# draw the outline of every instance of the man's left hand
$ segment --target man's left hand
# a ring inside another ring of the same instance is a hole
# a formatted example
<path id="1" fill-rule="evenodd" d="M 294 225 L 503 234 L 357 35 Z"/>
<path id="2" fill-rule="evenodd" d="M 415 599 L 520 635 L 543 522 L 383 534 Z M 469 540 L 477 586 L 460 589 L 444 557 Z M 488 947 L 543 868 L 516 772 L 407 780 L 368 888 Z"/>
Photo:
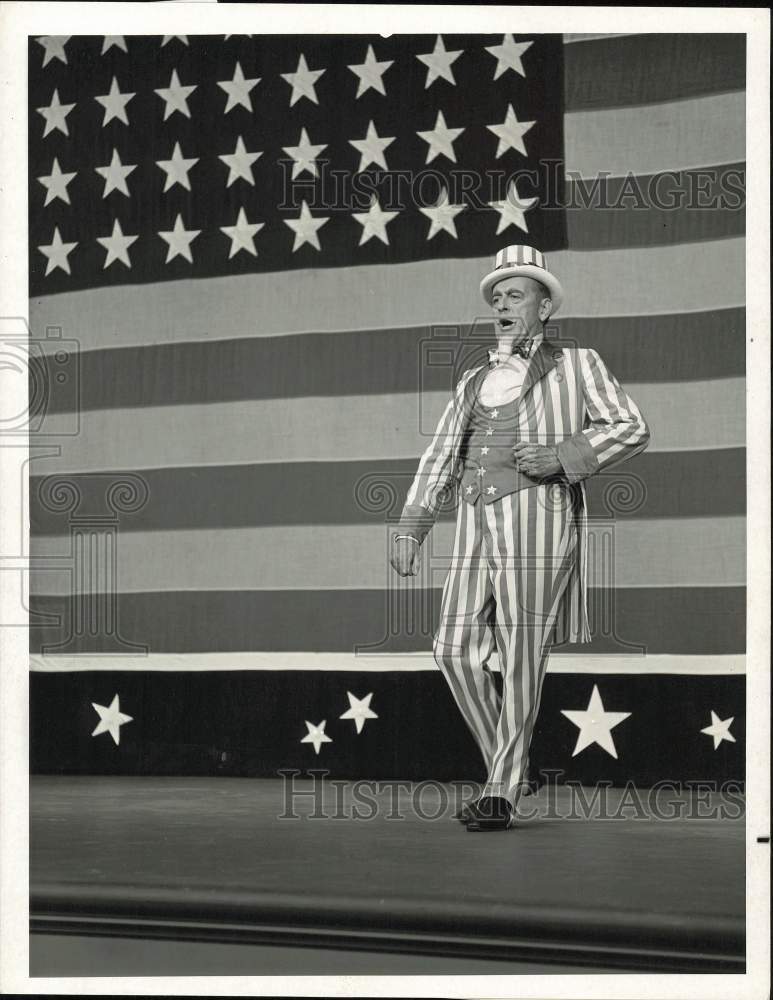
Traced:
<path id="1" fill-rule="evenodd" d="M 554 448 L 538 444 L 523 442 L 518 442 L 513 448 L 517 468 L 531 478 L 540 479 L 546 478 L 561 472 L 562 466 L 558 459 Z"/>

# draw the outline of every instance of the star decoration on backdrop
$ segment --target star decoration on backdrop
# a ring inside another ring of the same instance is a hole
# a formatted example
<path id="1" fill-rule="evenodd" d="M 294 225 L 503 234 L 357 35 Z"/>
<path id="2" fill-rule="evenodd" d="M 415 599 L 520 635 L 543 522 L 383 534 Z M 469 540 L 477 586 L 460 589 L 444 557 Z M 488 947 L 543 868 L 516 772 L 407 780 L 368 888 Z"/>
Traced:
<path id="1" fill-rule="evenodd" d="M 253 163 L 262 155 L 262 151 L 247 152 L 242 136 L 238 136 L 235 151 L 231 154 L 221 154 L 218 158 L 229 167 L 229 175 L 225 186 L 230 188 L 230 185 L 240 178 L 247 181 L 250 185 L 254 186 L 254 176 L 252 170 Z"/>
<path id="2" fill-rule="evenodd" d="M 735 738 L 730 731 L 730 727 L 734 720 L 734 716 L 722 721 L 712 709 L 711 711 L 711 725 L 701 729 L 701 733 L 709 735 L 713 738 L 714 750 L 718 748 L 723 741 L 736 742 Z"/>
<path id="3" fill-rule="evenodd" d="M 52 59 L 59 59 L 62 63 L 67 64 L 67 60 L 65 50 L 65 46 L 71 36 L 41 36 L 35 40 L 44 48 L 43 67 L 45 67 Z"/>
<path id="4" fill-rule="evenodd" d="M 95 703 L 91 704 L 98 714 L 100 719 L 92 733 L 92 737 L 109 732 L 115 744 L 120 745 L 120 727 L 129 722 L 133 721 L 132 717 L 120 711 L 119 697 L 116 693 L 109 707 L 103 706 Z"/>
<path id="5" fill-rule="evenodd" d="M 438 35 L 432 52 L 427 54 L 419 54 L 415 57 L 427 66 L 427 75 L 425 83 L 426 90 L 438 79 L 444 79 L 456 86 L 456 81 L 451 67 L 464 50 L 447 51 L 445 48 L 442 36 Z"/>
<path id="6" fill-rule="evenodd" d="M 58 160 L 55 156 L 52 166 L 50 174 L 38 177 L 37 179 L 46 189 L 46 193 L 44 205 L 46 206 L 54 199 L 59 198 L 67 204 L 71 204 L 67 188 L 67 186 L 72 180 L 76 176 L 76 172 L 66 173 L 61 172 Z"/>
<path id="7" fill-rule="evenodd" d="M 528 229 L 524 214 L 538 202 L 537 196 L 523 199 L 518 194 L 515 180 L 513 180 L 508 190 L 507 196 L 504 200 L 490 203 L 491 207 L 498 211 L 500 216 L 497 227 L 496 234 L 498 235 L 510 225 L 515 225 L 527 233 Z"/>
<path id="8" fill-rule="evenodd" d="M 191 187 L 188 172 L 199 160 L 199 158 L 183 158 L 179 142 L 175 142 L 172 156 L 170 160 L 162 161 L 156 161 L 158 166 L 165 171 L 167 175 L 163 191 L 168 191 L 174 184 L 178 184 L 190 191 Z"/>
<path id="9" fill-rule="evenodd" d="M 180 82 L 176 69 L 172 71 L 169 87 L 163 88 L 155 88 L 154 92 L 158 94 L 165 103 L 164 116 L 164 122 L 176 112 L 190 118 L 191 116 L 187 101 L 193 91 L 197 89 L 197 85 L 183 86 Z"/>
<path id="10" fill-rule="evenodd" d="M 110 50 L 114 46 L 126 52 L 127 52 L 127 47 L 124 36 L 103 36 L 103 44 L 101 54 L 103 55 Z"/>
<path id="11" fill-rule="evenodd" d="M 306 130 L 302 126 L 298 146 L 283 147 L 283 151 L 289 155 L 294 161 L 291 174 L 292 180 L 305 171 L 315 177 L 319 176 L 315 161 L 318 155 L 327 148 L 327 144 L 311 144 Z"/>
<path id="12" fill-rule="evenodd" d="M 416 132 L 428 145 L 428 149 L 425 164 L 429 163 L 439 155 L 443 155 L 453 162 L 457 162 L 453 147 L 453 143 L 465 129 L 461 128 L 448 128 L 442 111 L 438 111 L 434 128 L 430 130 Z"/>
<path id="13" fill-rule="evenodd" d="M 75 103 L 71 104 L 61 104 L 58 93 L 58 89 L 54 89 L 50 106 L 36 108 L 37 112 L 42 115 L 45 120 L 45 126 L 43 134 L 44 139 L 53 130 L 60 130 L 64 135 L 69 136 L 66 118 L 75 106 Z"/>
<path id="14" fill-rule="evenodd" d="M 200 234 L 201 230 L 186 230 L 182 222 L 181 216 L 178 212 L 175 222 L 174 229 L 170 231 L 160 231 L 158 235 L 168 243 L 168 250 L 165 263 L 168 263 L 177 256 L 183 256 L 192 264 L 193 260 L 190 244 Z"/>
<path id="15" fill-rule="evenodd" d="M 263 228 L 264 223 L 248 223 L 244 208 L 240 208 L 236 224 L 232 226 L 226 226 L 220 227 L 222 232 L 226 234 L 231 241 L 229 259 L 242 250 L 254 256 L 258 256 L 254 244 L 254 238 L 258 231 Z"/>
<path id="16" fill-rule="evenodd" d="M 532 41 L 516 43 L 512 35 L 504 35 L 502 44 L 493 46 L 487 46 L 486 50 L 497 59 L 497 65 L 494 74 L 494 81 L 508 70 L 512 70 L 521 76 L 525 76 L 521 56 L 533 45 Z"/>
<path id="17" fill-rule="evenodd" d="M 117 190 L 128 197 L 129 195 L 126 179 L 130 173 L 136 169 L 136 165 L 122 165 L 118 152 L 114 148 L 113 152 L 111 162 L 108 166 L 95 168 L 95 171 L 104 178 L 105 182 L 103 193 L 103 199 L 113 190 Z"/>
<path id="18" fill-rule="evenodd" d="M 393 65 L 394 60 L 382 61 L 376 60 L 373 48 L 369 43 L 364 63 L 347 66 L 358 78 L 358 86 L 356 98 L 361 97 L 368 89 L 373 89 L 382 94 L 387 95 L 382 78 L 387 69 Z"/>
<path id="19" fill-rule="evenodd" d="M 394 141 L 396 137 L 379 137 L 372 119 L 368 125 L 365 138 L 361 139 L 350 140 L 349 142 L 360 154 L 360 162 L 357 172 L 363 172 L 372 162 L 386 170 L 387 166 L 384 153 L 385 149 Z"/>
<path id="20" fill-rule="evenodd" d="M 618 756 L 611 732 L 611 730 L 631 715 L 631 712 L 609 712 L 605 711 L 597 685 L 594 685 L 587 710 L 562 710 L 562 714 L 580 729 L 575 747 L 572 756 L 576 756 L 586 748 L 595 743 L 617 760 Z"/>
<path id="21" fill-rule="evenodd" d="M 518 122 L 512 105 L 508 105 L 505 121 L 499 125 L 487 125 L 487 129 L 495 134 L 499 140 L 495 157 L 499 158 L 510 149 L 514 149 L 526 156 L 527 152 L 523 140 L 524 134 L 534 125 L 536 121 L 524 122 Z"/>
<path id="22" fill-rule="evenodd" d="M 306 721 L 305 722 L 308 732 L 300 741 L 302 743 L 309 743 L 313 744 L 315 753 L 319 754 L 322 743 L 333 743 L 332 739 L 325 734 L 326 719 L 316 725 Z"/>
<path id="23" fill-rule="evenodd" d="M 318 230 L 328 221 L 330 217 L 313 217 L 309 210 L 307 202 L 303 200 L 301 205 L 300 214 L 297 219 L 284 219 L 285 224 L 294 231 L 293 253 L 306 243 L 312 244 L 317 250 L 321 250 L 318 234 Z"/>
<path id="24" fill-rule="evenodd" d="M 240 106 L 251 112 L 253 111 L 251 96 L 252 89 L 260 82 L 261 77 L 245 79 L 240 63 L 237 60 L 232 80 L 218 81 L 218 86 L 226 92 L 228 98 L 224 113 L 226 114 L 234 108 Z"/>
<path id="25" fill-rule="evenodd" d="M 298 66 L 295 72 L 280 74 L 285 81 L 291 85 L 292 89 L 290 100 L 291 107 L 299 100 L 304 97 L 318 104 L 315 88 L 316 81 L 325 73 L 325 69 L 317 70 L 309 70 L 305 57 L 301 52 L 299 59 Z"/>
<path id="26" fill-rule="evenodd" d="M 112 119 L 116 118 L 128 125 L 129 123 L 126 111 L 126 105 L 136 94 L 136 92 L 130 92 L 122 93 L 119 88 L 116 77 L 113 77 L 108 94 L 95 97 L 95 100 L 101 104 L 105 110 L 102 125 L 103 127 L 109 123 Z"/>
<path id="27" fill-rule="evenodd" d="M 390 245 L 386 232 L 386 225 L 399 214 L 395 211 L 385 211 L 381 209 L 377 196 L 374 194 L 371 199 L 370 206 L 367 212 L 361 213 L 353 213 L 353 217 L 363 228 L 358 245 L 362 245 L 373 237 L 377 238 L 385 244 Z"/>
<path id="28" fill-rule="evenodd" d="M 63 242 L 60 235 L 59 228 L 55 227 L 51 244 L 38 246 L 38 248 L 48 259 L 45 274 L 47 275 L 56 268 L 60 268 L 68 274 L 71 274 L 69 263 L 68 256 L 77 245 L 77 242 L 67 243 Z"/>
<path id="29" fill-rule="evenodd" d="M 170 42 L 175 39 L 179 40 L 182 43 L 186 46 L 189 46 L 188 36 L 184 35 L 164 35 L 162 39 L 161 46 L 162 47 L 166 46 Z"/>
<path id="30" fill-rule="evenodd" d="M 347 691 L 350 706 L 348 710 L 341 714 L 340 719 L 352 719 L 355 723 L 357 735 L 361 733 L 366 720 L 378 718 L 377 714 L 370 709 L 370 702 L 373 696 L 372 692 L 361 699 L 356 698 L 352 693 Z"/>
<path id="31" fill-rule="evenodd" d="M 128 248 L 137 240 L 138 235 L 127 235 L 123 234 L 119 220 L 115 218 L 111 235 L 106 237 L 97 237 L 97 241 L 106 249 L 107 253 L 103 268 L 107 268 L 112 262 L 117 260 L 123 263 L 128 269 L 132 268 L 128 252 Z"/>
<path id="32" fill-rule="evenodd" d="M 442 231 L 449 233 L 454 239 L 458 238 L 454 218 L 468 206 L 461 204 L 450 204 L 447 189 L 443 188 L 435 206 L 420 207 L 419 211 L 430 219 L 430 228 L 426 238 L 429 240 Z"/>

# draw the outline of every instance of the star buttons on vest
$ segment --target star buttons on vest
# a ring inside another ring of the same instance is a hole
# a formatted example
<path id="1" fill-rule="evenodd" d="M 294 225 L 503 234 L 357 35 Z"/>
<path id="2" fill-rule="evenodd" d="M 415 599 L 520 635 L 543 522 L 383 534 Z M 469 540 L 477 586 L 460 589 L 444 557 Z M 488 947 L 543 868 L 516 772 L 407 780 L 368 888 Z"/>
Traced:
<path id="1" fill-rule="evenodd" d="M 490 417 L 494 419 L 498 417 L 499 413 L 498 409 L 495 409 L 490 412 Z"/>
<path id="2" fill-rule="evenodd" d="M 476 474 L 480 477 L 484 476 L 486 472 L 485 468 L 482 467 L 478 469 Z"/>
<path id="3" fill-rule="evenodd" d="M 466 492 L 467 494 L 471 494 L 472 493 L 474 488 L 472 484 L 469 484 L 466 488 Z"/>
<path id="4" fill-rule="evenodd" d="M 493 428 L 490 428 L 490 427 L 486 429 L 486 435 L 488 436 L 492 436 L 494 432 Z"/>
<path id="5" fill-rule="evenodd" d="M 497 492 L 497 487 L 493 485 L 491 485 L 487 488 L 486 492 L 492 495 Z"/>
<path id="6" fill-rule="evenodd" d="M 487 455 L 489 451 L 489 447 L 487 446 L 482 446 L 481 449 L 481 455 Z"/>

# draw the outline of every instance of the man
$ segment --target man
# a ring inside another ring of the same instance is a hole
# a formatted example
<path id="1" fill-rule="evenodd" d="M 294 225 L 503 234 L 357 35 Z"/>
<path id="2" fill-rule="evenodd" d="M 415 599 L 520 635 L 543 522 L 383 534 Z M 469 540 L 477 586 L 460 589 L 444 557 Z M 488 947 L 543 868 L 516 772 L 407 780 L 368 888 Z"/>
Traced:
<path id="1" fill-rule="evenodd" d="M 512 826 L 520 795 L 527 789 L 528 754 L 549 653 L 552 644 L 590 641 L 587 610 L 587 522 L 584 480 L 646 449 L 650 432 L 635 402 L 626 394 L 594 349 L 556 346 L 545 340 L 543 326 L 562 304 L 563 290 L 538 249 L 511 245 L 497 254 L 493 270 L 482 279 L 479 291 L 494 313 L 497 343 L 488 363 L 465 370 L 418 465 L 393 542 L 392 565 L 401 576 L 416 575 L 420 566 L 420 548 L 435 520 L 443 495 L 459 490 L 454 549 L 442 596 L 439 627 L 433 641 L 433 654 L 483 755 L 488 774 L 481 797 L 460 816 L 469 831 L 504 830 Z M 500 696 L 487 663 L 497 649 L 502 680 Z"/>

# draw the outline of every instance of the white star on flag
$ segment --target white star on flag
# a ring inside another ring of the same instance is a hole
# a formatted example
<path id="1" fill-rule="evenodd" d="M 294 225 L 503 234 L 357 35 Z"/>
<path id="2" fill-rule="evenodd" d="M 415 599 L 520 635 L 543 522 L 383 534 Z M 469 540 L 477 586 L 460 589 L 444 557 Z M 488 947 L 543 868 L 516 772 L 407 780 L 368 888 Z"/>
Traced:
<path id="1" fill-rule="evenodd" d="M 701 729 L 701 733 L 709 735 L 713 738 L 714 746 L 715 751 L 723 741 L 736 742 L 735 738 L 730 731 L 730 727 L 734 720 L 734 716 L 721 721 L 718 715 L 711 709 L 711 725 Z"/>
<path id="2" fill-rule="evenodd" d="M 218 81 L 218 86 L 225 91 L 228 96 L 225 114 L 237 106 L 242 106 L 251 112 L 253 108 L 251 98 L 251 90 L 259 83 L 261 78 L 255 78 L 245 79 L 240 63 L 236 61 L 233 79 L 229 81 Z"/>
<path id="3" fill-rule="evenodd" d="M 175 222 L 174 229 L 170 231 L 160 231 L 158 235 L 168 243 L 168 250 L 165 263 L 168 263 L 177 256 L 183 256 L 192 264 L 193 260 L 190 244 L 200 234 L 201 230 L 186 230 L 182 222 L 181 216 L 178 212 Z"/>
<path id="4" fill-rule="evenodd" d="M 434 129 L 417 133 L 429 146 L 425 163 L 430 163 L 437 155 L 443 155 L 453 162 L 457 162 L 452 144 L 465 129 L 461 128 L 448 128 L 442 111 L 438 111 Z"/>
<path id="5" fill-rule="evenodd" d="M 59 59 L 62 63 L 67 64 L 67 60 L 65 50 L 65 46 L 71 36 L 43 36 L 35 39 L 44 49 L 43 68 L 53 59 Z"/>
<path id="6" fill-rule="evenodd" d="M 525 232 L 529 232 L 524 213 L 535 205 L 538 201 L 537 197 L 521 199 L 518 193 L 515 181 L 513 179 L 508 190 L 507 196 L 504 200 L 490 203 L 491 207 L 498 211 L 500 216 L 496 232 L 497 236 L 510 225 L 516 225 Z"/>
<path id="7" fill-rule="evenodd" d="M 509 69 L 525 77 L 521 57 L 525 51 L 529 49 L 533 43 L 529 41 L 520 43 L 515 42 L 513 35 L 504 35 L 502 44 L 493 46 L 487 46 L 486 50 L 497 59 L 497 65 L 494 74 L 494 81 Z"/>
<path id="8" fill-rule="evenodd" d="M 48 259 L 45 273 L 46 277 L 50 272 L 58 267 L 65 271 L 68 275 L 71 273 L 69 264 L 68 255 L 77 246 L 77 242 L 69 243 L 64 243 L 61 239 L 58 227 L 55 227 L 51 245 L 40 245 L 38 248 Z"/>
<path id="9" fill-rule="evenodd" d="M 487 125 L 487 129 L 493 132 L 499 139 L 496 155 L 497 159 L 510 149 L 514 149 L 523 154 L 528 155 L 523 140 L 523 136 L 535 123 L 534 121 L 524 122 L 518 122 L 512 105 L 508 105 L 505 121 L 499 125 Z"/>
<path id="10" fill-rule="evenodd" d="M 191 187 L 187 172 L 198 162 L 200 158 L 183 158 L 179 142 L 176 141 L 171 159 L 164 161 L 156 161 L 158 166 L 166 172 L 167 176 L 164 188 L 164 192 L 170 189 L 174 184 L 178 183 L 183 187 L 190 191 Z"/>
<path id="11" fill-rule="evenodd" d="M 353 218 L 363 226 L 363 228 L 358 245 L 362 245 L 370 239 L 375 236 L 385 244 L 390 245 L 386 232 L 386 225 L 399 213 L 395 211 L 386 211 L 382 210 L 375 194 L 371 198 L 370 206 L 367 212 L 361 213 L 353 213 Z"/>
<path id="12" fill-rule="evenodd" d="M 357 99 L 369 89 L 373 89 L 382 94 L 386 94 L 382 76 L 393 63 L 393 60 L 385 61 L 376 61 L 373 47 L 369 44 L 367 48 L 367 53 L 363 64 L 352 64 L 347 67 L 358 76 L 358 87 L 356 97 Z"/>
<path id="13" fill-rule="evenodd" d="M 117 79 L 113 77 L 110 89 L 108 95 L 96 96 L 95 100 L 101 104 L 105 110 L 102 125 L 103 127 L 114 118 L 116 118 L 128 125 L 129 123 L 126 111 L 126 105 L 136 94 L 136 92 L 130 92 L 122 93 L 118 86 Z"/>
<path id="14" fill-rule="evenodd" d="M 240 208 L 236 224 L 232 226 L 226 226 L 220 227 L 222 232 L 226 234 L 231 241 L 229 259 L 242 250 L 256 257 L 257 253 L 254 244 L 254 238 L 257 232 L 264 227 L 264 223 L 248 223 L 244 208 Z"/>
<path id="15" fill-rule="evenodd" d="M 311 145 L 306 129 L 302 127 L 298 145 L 289 147 L 283 147 L 283 151 L 289 155 L 294 161 L 292 169 L 292 180 L 300 174 L 305 171 L 316 177 L 318 173 L 315 161 L 318 155 L 327 148 L 326 144 Z"/>
<path id="16" fill-rule="evenodd" d="M 332 739 L 325 734 L 326 719 L 317 725 L 314 725 L 306 720 L 305 722 L 308 732 L 300 741 L 302 743 L 311 743 L 314 747 L 315 753 L 319 754 L 322 743 L 333 743 Z"/>
<path id="17" fill-rule="evenodd" d="M 109 165 L 105 167 L 98 167 L 94 170 L 105 179 L 105 184 L 103 194 L 104 199 L 112 190 L 117 190 L 128 197 L 129 193 L 126 178 L 136 167 L 136 165 L 122 165 L 118 152 L 114 148 L 111 161 Z"/>
<path id="18" fill-rule="evenodd" d="M 362 699 L 356 698 L 352 693 L 347 691 L 350 706 L 348 710 L 341 715 L 339 719 L 349 719 L 354 720 L 357 734 L 361 733 L 367 719 L 378 719 L 377 714 L 370 709 L 370 702 L 373 696 L 372 692 L 367 695 Z"/>
<path id="19" fill-rule="evenodd" d="M 358 140 L 349 140 L 350 144 L 361 154 L 358 172 L 364 171 L 371 163 L 375 163 L 384 169 L 388 169 L 383 151 L 395 140 L 395 137 L 379 137 L 372 119 L 368 125 L 365 138 Z"/>
<path id="20" fill-rule="evenodd" d="M 67 136 L 69 135 L 66 119 L 67 115 L 74 109 L 75 103 L 66 105 L 60 103 L 58 89 L 55 88 L 50 106 L 37 108 L 37 112 L 43 116 L 46 124 L 44 130 L 43 137 L 45 137 L 52 131 L 57 129 Z"/>
<path id="21" fill-rule="evenodd" d="M 124 36 L 103 36 L 104 39 L 101 54 L 103 55 L 113 46 L 120 48 L 125 52 L 127 52 L 127 47 Z"/>
<path id="22" fill-rule="evenodd" d="M 328 221 L 329 217 L 312 217 L 305 199 L 301 205 L 300 216 L 296 219 L 284 219 L 285 224 L 295 233 L 293 248 L 293 253 L 307 242 L 317 249 L 321 249 L 317 231 Z"/>
<path id="23" fill-rule="evenodd" d="M 37 178 L 40 183 L 46 188 L 46 195 L 44 205 L 48 205 L 54 199 L 59 198 L 67 204 L 71 204 L 67 188 L 67 186 L 76 175 L 76 172 L 68 173 L 63 173 L 60 168 L 57 157 L 55 157 L 52 164 L 51 173 Z"/>
<path id="24" fill-rule="evenodd" d="M 316 81 L 325 73 L 325 69 L 317 70 L 309 70 L 304 55 L 300 53 L 297 71 L 290 73 L 280 74 L 284 80 L 290 84 L 292 88 L 290 103 L 291 107 L 304 96 L 316 104 L 318 103 L 315 87 Z"/>
<path id="25" fill-rule="evenodd" d="M 420 212 L 430 219 L 430 228 L 427 236 L 427 240 L 431 239 L 438 233 L 442 231 L 448 232 L 453 238 L 458 238 L 454 218 L 468 206 L 461 204 L 450 204 L 447 189 L 443 188 L 435 206 L 420 207 Z"/>
<path id="26" fill-rule="evenodd" d="M 229 167 L 229 174 L 226 184 L 227 188 L 239 178 L 246 180 L 250 185 L 254 186 L 254 176 L 252 170 L 252 164 L 262 155 L 262 151 L 247 152 L 242 136 L 238 136 L 234 153 L 219 155 L 219 159 Z"/>
<path id="27" fill-rule="evenodd" d="M 165 103 L 164 120 L 168 119 L 173 113 L 178 112 L 189 118 L 191 117 L 187 102 L 188 98 L 197 87 L 197 85 L 182 86 L 176 70 L 172 70 L 169 88 L 156 88 L 155 91 Z"/>
<path id="28" fill-rule="evenodd" d="M 91 704 L 101 718 L 92 733 L 92 737 L 109 732 L 117 746 L 120 742 L 120 727 L 128 722 L 133 721 L 132 717 L 120 711 L 119 697 L 116 693 L 109 707 L 103 706 L 95 703 Z"/>
<path id="29" fill-rule="evenodd" d="M 97 240 L 107 251 L 103 269 L 107 268 L 113 261 L 118 260 L 125 264 L 127 268 L 132 268 L 128 252 L 128 248 L 137 240 L 138 235 L 124 235 L 119 220 L 115 218 L 111 235 L 106 237 L 98 237 Z"/>
<path id="30" fill-rule="evenodd" d="M 188 36 L 184 35 L 164 35 L 162 40 L 161 47 L 166 46 L 171 40 L 177 39 L 185 45 L 188 46 L 189 44 L 188 40 Z"/>
<path id="31" fill-rule="evenodd" d="M 576 755 L 589 746 L 596 743 L 617 760 L 618 756 L 611 733 L 613 728 L 630 716 L 631 712 L 605 712 L 597 685 L 594 685 L 587 710 L 562 710 L 562 714 L 580 729 L 575 747 L 572 756 Z"/>
<path id="32" fill-rule="evenodd" d="M 445 48 L 442 36 L 438 35 L 432 53 L 419 54 L 415 57 L 427 66 L 427 75 L 425 85 L 425 89 L 429 88 L 436 79 L 442 78 L 455 85 L 456 81 L 451 67 L 454 61 L 461 55 L 464 50 L 447 51 Z"/>

